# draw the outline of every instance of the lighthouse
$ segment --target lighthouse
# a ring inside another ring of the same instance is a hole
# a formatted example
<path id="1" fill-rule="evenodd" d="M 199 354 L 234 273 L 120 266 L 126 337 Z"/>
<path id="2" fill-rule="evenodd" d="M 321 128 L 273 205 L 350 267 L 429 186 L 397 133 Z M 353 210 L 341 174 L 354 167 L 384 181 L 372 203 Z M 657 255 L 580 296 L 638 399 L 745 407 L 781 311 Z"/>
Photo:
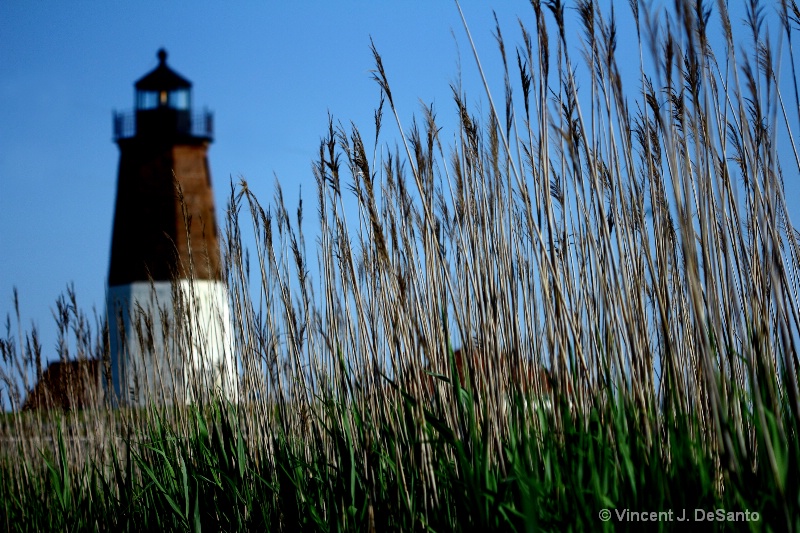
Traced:
<path id="1" fill-rule="evenodd" d="M 107 311 L 109 329 L 112 396 L 120 405 L 191 403 L 208 394 L 219 394 L 235 402 L 237 398 L 237 371 L 232 344 L 228 290 L 223 277 L 213 194 L 207 154 L 213 138 L 213 113 L 192 110 L 191 82 L 167 66 L 167 52 L 159 49 L 157 67 L 136 82 L 134 111 L 113 114 L 114 139 L 120 152 L 107 293 Z"/>

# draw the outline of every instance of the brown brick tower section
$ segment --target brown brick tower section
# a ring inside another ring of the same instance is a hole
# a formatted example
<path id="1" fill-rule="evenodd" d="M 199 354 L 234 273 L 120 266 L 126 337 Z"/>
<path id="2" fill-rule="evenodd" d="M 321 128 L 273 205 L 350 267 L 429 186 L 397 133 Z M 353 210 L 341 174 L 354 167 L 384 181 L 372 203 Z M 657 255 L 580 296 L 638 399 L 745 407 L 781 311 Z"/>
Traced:
<path id="1" fill-rule="evenodd" d="M 193 265 L 193 279 L 221 279 L 219 243 L 213 195 L 207 157 L 208 141 L 201 138 L 185 138 L 176 144 L 132 137 L 118 140 L 121 153 L 108 285 L 113 286 L 148 280 L 165 281 L 177 278 L 188 279 Z M 183 203 L 179 197 L 177 184 L 183 192 Z"/>
<path id="2" fill-rule="evenodd" d="M 191 106 L 191 83 L 166 65 L 166 51 L 159 50 L 159 66 L 136 82 L 136 106 L 133 114 L 114 114 L 115 139 L 120 149 L 120 159 L 108 286 L 126 285 L 134 282 L 165 281 L 176 279 L 221 280 L 220 255 L 213 195 L 207 153 L 212 137 L 212 116 L 209 112 L 193 113 Z"/>

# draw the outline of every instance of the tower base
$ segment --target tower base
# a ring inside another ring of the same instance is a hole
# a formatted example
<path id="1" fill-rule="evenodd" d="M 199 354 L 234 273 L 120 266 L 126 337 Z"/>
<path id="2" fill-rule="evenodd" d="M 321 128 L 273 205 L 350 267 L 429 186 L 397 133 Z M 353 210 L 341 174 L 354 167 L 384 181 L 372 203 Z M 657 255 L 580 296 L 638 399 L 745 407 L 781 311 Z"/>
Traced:
<path id="1" fill-rule="evenodd" d="M 223 282 L 214 280 L 177 280 L 173 281 L 137 282 L 109 287 L 107 297 L 113 394 L 111 396 L 119 405 L 134 405 L 192 403 L 204 397 L 220 396 L 233 402 L 238 402 L 238 371 L 233 351 L 230 310 L 227 287 Z"/>

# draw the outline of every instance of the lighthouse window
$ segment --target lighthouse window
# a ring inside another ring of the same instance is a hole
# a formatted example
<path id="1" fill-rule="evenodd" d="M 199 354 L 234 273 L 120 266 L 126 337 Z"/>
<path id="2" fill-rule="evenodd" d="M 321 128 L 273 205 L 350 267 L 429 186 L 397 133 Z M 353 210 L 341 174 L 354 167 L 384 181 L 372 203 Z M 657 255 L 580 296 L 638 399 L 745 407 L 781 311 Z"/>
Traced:
<path id="1" fill-rule="evenodd" d="M 150 91 L 137 91 L 137 100 L 136 105 L 137 109 L 143 110 L 156 108 L 158 104 L 158 93 Z"/>
<path id="2" fill-rule="evenodd" d="M 167 90 L 157 91 L 145 91 L 141 90 L 136 92 L 136 108 L 140 110 L 145 110 L 166 107 L 181 110 L 190 110 L 190 90 L 186 89 L 178 89 L 171 91 Z"/>
<path id="3" fill-rule="evenodd" d="M 169 106 L 172 108 L 182 110 L 188 110 L 190 106 L 189 99 L 189 94 L 190 94 L 188 90 L 177 90 L 169 93 Z"/>

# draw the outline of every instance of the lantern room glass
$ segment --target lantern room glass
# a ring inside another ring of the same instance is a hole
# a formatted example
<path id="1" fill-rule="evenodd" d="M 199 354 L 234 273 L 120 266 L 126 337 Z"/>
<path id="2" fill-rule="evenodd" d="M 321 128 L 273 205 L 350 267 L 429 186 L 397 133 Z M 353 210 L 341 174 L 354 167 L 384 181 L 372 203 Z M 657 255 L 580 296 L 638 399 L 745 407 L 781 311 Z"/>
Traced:
<path id="1" fill-rule="evenodd" d="M 191 98 L 190 89 L 185 88 L 168 91 L 148 91 L 140 90 L 136 92 L 136 110 L 148 110 L 163 107 L 179 110 L 189 110 L 191 106 Z"/>

